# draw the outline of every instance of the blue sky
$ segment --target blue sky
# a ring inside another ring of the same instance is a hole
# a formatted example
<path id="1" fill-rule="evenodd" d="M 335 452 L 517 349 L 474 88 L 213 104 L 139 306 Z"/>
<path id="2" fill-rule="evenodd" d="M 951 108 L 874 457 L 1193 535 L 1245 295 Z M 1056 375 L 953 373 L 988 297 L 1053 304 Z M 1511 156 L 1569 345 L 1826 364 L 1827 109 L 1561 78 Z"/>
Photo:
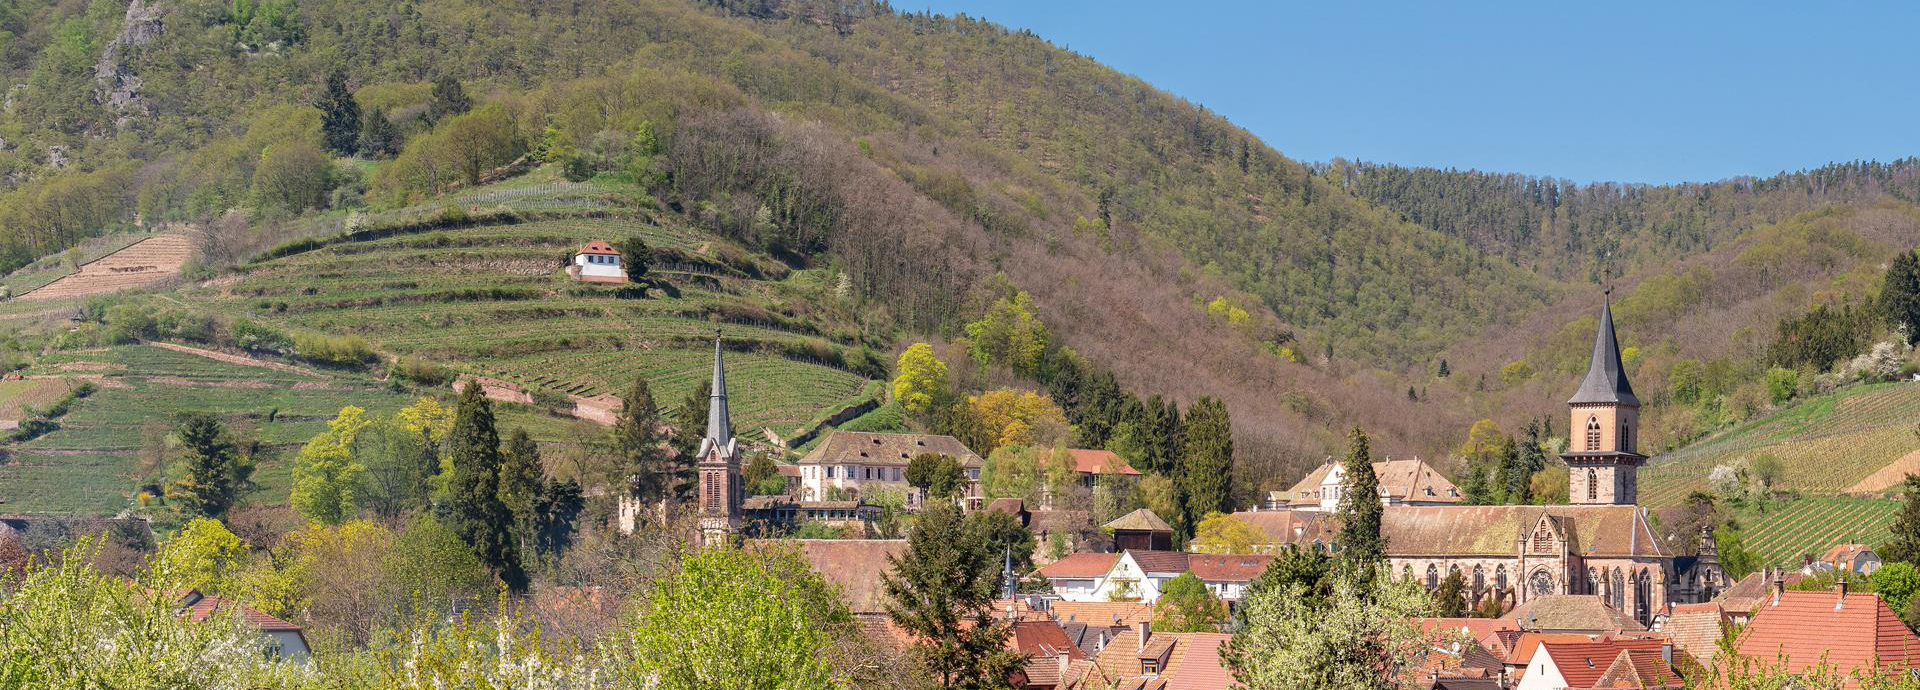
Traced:
<path id="1" fill-rule="evenodd" d="M 1147 2 L 1140 0 L 894 0 L 898 11 L 962 12 L 1039 35 L 1221 113 L 1296 160 L 1352 159 L 1550 175 L 1584 181 L 1671 182 L 1769 174 L 1853 159 L 1886 160 L 1920 154 L 1920 3 L 1542 2 Z"/>

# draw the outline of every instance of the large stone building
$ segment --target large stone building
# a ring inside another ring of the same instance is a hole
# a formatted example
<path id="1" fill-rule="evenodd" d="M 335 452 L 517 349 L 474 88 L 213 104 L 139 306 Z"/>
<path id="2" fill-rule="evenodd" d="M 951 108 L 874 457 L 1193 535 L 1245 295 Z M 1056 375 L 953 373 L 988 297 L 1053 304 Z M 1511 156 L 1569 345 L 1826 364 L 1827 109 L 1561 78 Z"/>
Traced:
<path id="1" fill-rule="evenodd" d="M 1638 401 L 1625 374 L 1609 308 L 1603 308 L 1587 375 L 1569 403 L 1575 433 L 1570 451 L 1562 455 L 1569 467 L 1569 505 L 1547 506 L 1524 505 L 1492 506 L 1390 504 L 1384 509 L 1382 532 L 1394 573 L 1435 589 L 1451 573 L 1460 572 L 1475 606 L 1491 597 L 1509 608 L 1549 595 L 1598 595 L 1605 604 L 1646 626 L 1670 603 L 1706 602 L 1729 585 L 1710 544 L 1697 556 L 1677 557 L 1668 551 L 1649 524 L 1646 511 L 1637 505 L 1637 471 L 1647 458 L 1635 452 Z M 1276 543 L 1316 544 L 1332 542 L 1331 514 L 1293 512 L 1325 519 L 1292 519 L 1278 525 L 1251 519 Z M 1239 514 L 1244 519 L 1261 513 Z"/>
<path id="2" fill-rule="evenodd" d="M 1458 503 L 1463 499 L 1458 488 L 1430 465 L 1418 458 L 1408 460 L 1391 460 L 1373 463 L 1382 504 L 1386 506 L 1409 505 L 1449 505 Z M 1337 510 L 1346 473 L 1343 465 L 1330 459 L 1285 492 L 1270 492 L 1264 508 L 1268 510 L 1331 511 Z"/>
<path id="3" fill-rule="evenodd" d="M 859 499 L 882 487 L 903 492 L 908 508 L 917 508 L 924 499 L 919 489 L 911 487 L 906 483 L 906 472 L 912 458 L 924 454 L 948 455 L 959 461 L 968 480 L 962 494 L 969 508 L 978 507 L 980 495 L 978 482 L 983 459 L 951 435 L 835 431 L 799 461 L 799 496 L 802 500 Z"/>

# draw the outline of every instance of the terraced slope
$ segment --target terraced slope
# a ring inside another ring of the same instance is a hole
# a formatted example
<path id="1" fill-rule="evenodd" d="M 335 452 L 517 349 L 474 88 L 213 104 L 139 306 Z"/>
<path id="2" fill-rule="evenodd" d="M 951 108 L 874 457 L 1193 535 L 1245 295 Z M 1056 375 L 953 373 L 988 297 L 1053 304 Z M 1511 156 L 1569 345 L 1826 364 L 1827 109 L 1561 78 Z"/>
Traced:
<path id="1" fill-rule="evenodd" d="M 291 330 L 362 336 L 383 353 L 428 359 L 462 370 L 516 381 L 560 404 L 569 396 L 620 395 L 638 374 L 649 378 L 658 401 L 679 402 L 706 379 L 716 327 L 727 335 L 733 416 L 743 433 L 766 428 L 785 437 L 831 411 L 859 402 L 873 369 L 851 327 L 822 331 L 833 319 L 794 310 L 817 310 L 819 272 L 791 272 L 771 260 L 752 256 L 715 237 L 658 221 L 636 207 L 611 213 L 598 206 L 584 217 L 567 210 L 577 191 L 562 185 L 516 182 L 469 194 L 476 201 L 507 201 L 561 216 L 518 223 L 404 233 L 371 239 L 317 243 L 319 247 L 252 264 L 241 274 L 185 291 L 188 298 Z M 617 241 L 638 236 L 662 257 L 651 274 L 668 287 L 654 290 L 580 283 L 569 279 L 562 269 L 572 252 L 589 240 Z"/>
<path id="2" fill-rule="evenodd" d="M 1811 553 L 1817 557 L 1836 544 L 1847 543 L 1883 544 L 1890 537 L 1889 527 L 1900 509 L 1902 502 L 1887 499 L 1823 496 L 1812 496 L 1798 499 L 1757 516 L 1742 516 L 1748 547 L 1761 557 L 1763 563 L 1799 567 L 1802 554 Z"/>
<path id="3" fill-rule="evenodd" d="M 1690 491 L 1708 489 L 1708 475 L 1715 465 L 1730 464 L 1769 453 L 1781 459 L 1785 468 L 1784 487 L 1812 494 L 1873 493 L 1892 484 L 1875 487 L 1861 482 L 1920 447 L 1920 436 L 1914 431 L 1920 423 L 1920 383 L 1900 382 L 1847 388 L 1765 415 L 1675 452 L 1656 458 L 1641 473 L 1641 503 L 1655 507 L 1679 504 Z"/>
<path id="4" fill-rule="evenodd" d="M 112 292 L 146 286 L 179 274 L 181 268 L 192 253 L 191 241 L 183 235 L 167 234 L 148 238 L 92 262 L 80 266 L 79 270 L 20 296 L 21 301 L 52 300 Z"/>

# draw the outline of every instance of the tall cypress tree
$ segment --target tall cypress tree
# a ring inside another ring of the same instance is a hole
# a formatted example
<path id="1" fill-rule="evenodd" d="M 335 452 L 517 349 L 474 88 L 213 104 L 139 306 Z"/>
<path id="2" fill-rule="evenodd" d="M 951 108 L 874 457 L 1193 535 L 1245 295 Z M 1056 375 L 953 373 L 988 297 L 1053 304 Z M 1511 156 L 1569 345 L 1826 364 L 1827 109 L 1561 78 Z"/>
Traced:
<path id="1" fill-rule="evenodd" d="M 362 121 L 360 108 L 346 85 L 346 76 L 343 70 L 335 69 L 327 78 L 324 92 L 316 106 L 322 112 L 322 132 L 326 147 L 342 155 L 351 155 L 357 151 L 360 144 Z"/>
<path id="2" fill-rule="evenodd" d="M 1885 276 L 1880 298 L 1883 312 L 1890 325 L 1897 328 L 1904 327 L 1908 345 L 1920 343 L 1920 256 L 1912 249 L 1899 253 L 1893 260 Z"/>
<path id="3" fill-rule="evenodd" d="M 532 541 L 544 480 L 542 464 L 537 446 L 524 429 L 516 429 L 511 436 L 502 459 L 499 479 L 498 496 L 512 515 L 516 543 L 523 555 L 532 553 Z"/>
<path id="4" fill-rule="evenodd" d="M 1378 570 L 1386 565 L 1386 543 L 1381 533 L 1383 509 L 1379 497 L 1378 479 L 1372 468 L 1370 441 L 1364 432 L 1357 426 L 1350 430 L 1348 451 L 1342 462 L 1343 477 L 1338 512 L 1340 528 L 1338 538 L 1340 562 L 1344 573 L 1361 583 L 1370 582 Z"/>
<path id="5" fill-rule="evenodd" d="M 636 377 L 635 383 L 625 396 L 622 410 L 613 432 L 618 471 L 626 478 L 625 490 L 635 497 L 648 502 L 682 498 L 690 493 L 693 475 L 691 457 L 698 447 L 675 443 L 669 449 L 658 409 L 645 377 Z M 693 432 L 696 442 L 703 430 Z"/>
<path id="6" fill-rule="evenodd" d="M 463 392 L 446 445 L 452 466 L 449 525 L 514 592 L 524 591 L 529 583 L 520 562 L 512 532 L 512 513 L 500 498 L 500 480 L 501 458 L 498 435 L 490 403 L 482 394 L 478 383 L 470 383 Z"/>
<path id="7" fill-rule="evenodd" d="M 1891 527 L 1891 535 L 1888 542 L 1879 549 L 1879 555 L 1887 562 L 1920 562 L 1920 476 L 1910 473 L 1905 476 L 1903 488 L 1904 504 Z"/>
<path id="8" fill-rule="evenodd" d="M 1227 512 L 1231 510 L 1232 442 L 1229 413 L 1224 404 L 1215 398 L 1202 397 L 1189 409 L 1185 429 L 1184 447 L 1175 481 L 1186 500 L 1176 527 L 1180 535 L 1190 536 L 1193 526 L 1210 512 Z"/>

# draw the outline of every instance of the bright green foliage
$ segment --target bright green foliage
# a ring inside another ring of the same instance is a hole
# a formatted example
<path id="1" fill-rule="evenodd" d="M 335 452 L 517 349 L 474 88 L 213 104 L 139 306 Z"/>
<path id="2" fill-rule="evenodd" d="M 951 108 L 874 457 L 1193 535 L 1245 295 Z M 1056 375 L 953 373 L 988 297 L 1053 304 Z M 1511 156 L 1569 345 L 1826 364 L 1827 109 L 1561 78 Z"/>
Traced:
<path id="1" fill-rule="evenodd" d="M 1315 545 L 1303 546 L 1287 543 L 1259 576 L 1250 583 L 1244 595 L 1249 600 L 1266 592 L 1291 592 L 1308 611 L 1326 606 L 1333 592 L 1335 561 L 1321 548 Z M 1234 612 L 1236 628 L 1244 627 L 1246 609 L 1242 607 Z"/>
<path id="2" fill-rule="evenodd" d="M 305 210 L 324 207 L 331 164 L 324 152 L 312 144 L 298 142 L 274 145 L 267 148 L 253 178 L 253 195 L 260 206 L 297 214 Z"/>
<path id="3" fill-rule="evenodd" d="M 1197 552 L 1220 554 L 1244 554 L 1253 553 L 1256 546 L 1267 541 L 1266 537 L 1258 528 L 1232 515 L 1216 511 L 1208 514 L 1198 522 L 1193 539 L 1189 543 L 1189 547 Z"/>
<path id="4" fill-rule="evenodd" d="M 326 80 L 324 93 L 316 104 L 322 115 L 322 131 L 325 143 L 328 148 L 342 155 L 353 155 L 359 148 L 362 118 L 359 106 L 346 85 L 346 76 L 343 70 L 336 69 L 330 73 Z"/>
<path id="5" fill-rule="evenodd" d="M 1032 449 L 1018 446 L 1003 446 L 993 450 L 984 460 L 980 476 L 981 489 L 987 498 L 1011 497 L 1038 500 L 1041 479 Z"/>
<path id="6" fill-rule="evenodd" d="M 834 590 L 793 550 L 769 546 L 749 551 L 725 547 L 707 548 L 684 559 L 677 573 L 659 580 L 645 597 L 633 619 L 619 635 L 614 670 L 623 687 L 652 687 L 661 690 L 702 690 L 708 688 L 737 688 L 743 690 L 803 690 L 847 687 L 828 660 L 837 640 L 852 629 L 852 616 Z"/>
<path id="7" fill-rule="evenodd" d="M 516 539 L 522 555 L 531 554 L 533 536 L 538 516 L 536 512 L 544 482 L 544 471 L 538 447 L 524 429 L 515 429 L 503 453 L 499 479 L 499 498 L 512 515 Z"/>
<path id="8" fill-rule="evenodd" d="M 1502 381 L 1510 386 L 1529 380 L 1535 373 L 1533 367 L 1524 359 L 1510 362 L 1502 367 L 1500 373 Z"/>
<path id="9" fill-rule="evenodd" d="M 1910 563 L 1904 562 L 1894 562 L 1883 564 L 1868 576 L 1870 590 L 1880 595 L 1895 612 L 1903 613 L 1907 611 L 1916 593 L 1920 593 L 1920 570 Z"/>
<path id="10" fill-rule="evenodd" d="M 1232 512 L 1231 487 L 1233 468 L 1233 444 L 1231 424 L 1227 408 L 1220 400 L 1210 397 L 1201 397 L 1186 413 L 1183 449 L 1175 479 L 1179 493 L 1184 499 L 1182 509 L 1173 516 L 1177 535 L 1190 535 L 1193 527 L 1202 517 L 1212 512 Z"/>
<path id="11" fill-rule="evenodd" d="M 476 554 L 513 591 L 524 591 L 528 584 L 511 531 L 512 514 L 499 497 L 500 445 L 490 401 L 483 396 L 478 383 L 467 385 L 463 392 L 446 445 L 452 472 L 450 483 L 449 527 L 471 546 Z"/>
<path id="12" fill-rule="evenodd" d="M 171 539 L 161 546 L 151 559 L 149 566 L 154 578 L 171 590 L 197 589 L 207 594 L 224 594 L 234 591 L 234 577 L 245 563 L 249 546 L 216 519 L 200 517 L 191 520 Z"/>
<path id="13" fill-rule="evenodd" d="M 365 466 L 355 460 L 353 452 L 356 437 L 371 421 L 367 419 L 362 408 L 349 405 L 342 408 L 336 418 L 328 422 L 329 430 L 313 437 L 301 448 L 293 469 L 294 479 L 290 501 L 299 512 L 313 522 L 328 525 L 338 525 L 357 513 Z"/>
<path id="14" fill-rule="evenodd" d="M 249 484 L 253 468 L 250 458 L 243 458 L 218 421 L 210 415 L 194 414 L 184 418 L 175 431 L 182 445 L 182 456 L 177 464 L 178 479 L 169 485 L 167 493 L 181 508 L 185 515 L 217 517 L 223 516 Z"/>
<path id="15" fill-rule="evenodd" d="M 1206 584 L 1191 572 L 1187 572 L 1169 581 L 1161 588 L 1161 595 L 1156 604 L 1153 625 L 1153 632 L 1218 632 L 1228 619 L 1226 606 L 1207 589 Z"/>
<path id="16" fill-rule="evenodd" d="M 944 401 L 949 395 L 947 365 L 937 358 L 930 345 L 924 342 L 911 345 L 899 356 L 895 369 L 896 375 L 892 383 L 894 397 L 907 411 L 918 414 L 925 414 L 931 411 L 936 403 Z"/>
<path id="17" fill-rule="evenodd" d="M 1729 523 L 1715 528 L 1713 533 L 1720 563 L 1730 579 L 1737 580 L 1760 569 L 1763 564 L 1758 556 L 1746 547 L 1741 530 L 1734 524 Z"/>
<path id="18" fill-rule="evenodd" d="M 919 670 L 935 678 L 942 688 L 1004 688 L 1008 674 L 1020 665 L 1021 655 L 1005 647 L 1010 624 L 996 618 L 992 605 L 998 591 L 1001 555 L 963 517 L 957 506 L 941 501 L 931 503 L 919 514 L 905 553 L 889 557 L 890 570 L 885 576 L 884 586 L 889 598 L 887 609 L 891 620 L 919 641 L 912 649 L 912 658 Z"/>
<path id="19" fill-rule="evenodd" d="M 1416 583 L 1380 576 L 1361 582 L 1339 576 L 1326 603 L 1315 606 L 1300 584 L 1263 592 L 1244 601 L 1245 625 L 1221 650 L 1222 659 L 1236 681 L 1250 690 L 1386 690 L 1397 687 L 1397 681 L 1431 641 L 1409 619 L 1430 614 L 1428 595 Z"/>
<path id="20" fill-rule="evenodd" d="M 981 319 L 968 324 L 965 329 L 969 340 L 969 352 L 973 359 L 982 365 L 999 363 L 1025 375 L 1033 375 L 1037 373 L 1050 336 L 1048 329 L 1032 312 L 1033 304 L 1031 297 L 1023 291 L 1000 299 L 993 303 Z"/>
<path id="21" fill-rule="evenodd" d="M 267 647 L 258 630 L 241 621 L 233 609 L 202 622 L 180 615 L 177 601 L 160 593 L 170 584 L 150 577 L 136 584 L 92 569 L 93 543 L 84 540 L 50 564 L 36 561 L 22 580 L 0 591 L 0 686 L 11 688 L 113 688 L 117 690 L 246 690 L 302 687 L 315 680 L 316 671 L 300 664 L 277 661 L 263 653 Z"/>
<path id="22" fill-rule="evenodd" d="M 1356 591 L 1364 593 L 1373 589 L 1365 585 L 1374 579 L 1379 569 L 1386 567 L 1386 546 L 1381 531 L 1383 509 L 1379 499 L 1378 479 L 1372 468 L 1369 439 L 1357 426 L 1348 435 L 1348 451 L 1342 462 L 1343 475 L 1338 506 L 1339 533 L 1337 537 L 1342 575 L 1360 584 Z"/>
<path id="23" fill-rule="evenodd" d="M 1765 382 L 1770 402 L 1775 405 L 1780 405 L 1792 399 L 1797 392 L 1798 382 L 1798 373 L 1792 370 L 1778 367 L 1773 367 L 1768 369 L 1765 375 Z"/>
<path id="24" fill-rule="evenodd" d="M 400 202 L 422 194 L 433 195 L 459 184 L 470 186 L 478 184 L 484 173 L 515 160 L 524 152 L 524 146 L 511 115 L 499 105 L 488 105 L 467 113 L 455 116 L 438 125 L 430 132 L 409 141 L 398 157 L 381 171 L 373 186 L 389 202 Z"/>
<path id="25" fill-rule="evenodd" d="M 779 474 L 777 465 L 768 453 L 757 453 L 742 471 L 742 479 L 751 495 L 779 495 L 786 493 L 786 480 Z"/>
<path id="26" fill-rule="evenodd" d="M 1880 294 L 1880 305 L 1889 324 L 1895 328 L 1904 330 L 1909 346 L 1920 342 L 1920 254 L 1910 249 L 1895 256 L 1886 272 Z"/>
<path id="27" fill-rule="evenodd" d="M 932 453 L 923 453 L 913 457 L 910 461 L 905 476 L 909 485 L 924 490 L 929 498 L 941 498 L 955 495 L 965 483 L 965 473 L 958 460 L 948 455 Z"/>
<path id="28" fill-rule="evenodd" d="M 1920 476 L 1910 473 L 1905 476 L 1903 487 L 1904 503 L 1891 528 L 1891 540 L 1877 549 L 1877 553 L 1887 562 L 1899 562 L 1920 563 Z"/>
<path id="29" fill-rule="evenodd" d="M 483 690 L 578 690 L 606 687 L 608 671 L 600 654 L 582 653 L 568 645 L 543 639 L 536 624 L 504 612 L 476 624 L 463 616 L 449 623 L 423 613 L 406 625 L 403 646 L 397 653 L 382 654 L 366 685 L 381 690 L 438 690 L 460 688 Z"/>
<path id="30" fill-rule="evenodd" d="M 1698 360 L 1688 359 L 1677 362 L 1669 374 L 1669 393 L 1678 403 L 1690 405 L 1699 401 L 1705 384 L 1702 364 Z"/>
<path id="31" fill-rule="evenodd" d="M 416 517 L 396 536 L 381 560 L 382 587 L 390 602 L 403 606 L 420 606 L 437 611 L 451 610 L 453 600 L 481 601 L 496 592 L 498 582 L 467 543 L 431 515 L 423 514 Z"/>

